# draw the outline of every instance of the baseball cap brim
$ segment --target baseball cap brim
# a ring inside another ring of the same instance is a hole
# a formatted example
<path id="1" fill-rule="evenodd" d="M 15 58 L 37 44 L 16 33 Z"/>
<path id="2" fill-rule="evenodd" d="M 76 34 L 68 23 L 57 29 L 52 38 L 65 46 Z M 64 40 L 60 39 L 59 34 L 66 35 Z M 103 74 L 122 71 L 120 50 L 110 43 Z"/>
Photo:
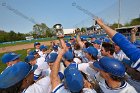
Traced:
<path id="1" fill-rule="evenodd" d="M 49 59 L 45 61 L 47 61 L 47 63 L 52 63 L 56 60 Z"/>
<path id="2" fill-rule="evenodd" d="M 20 54 L 16 56 L 12 59 L 9 61 L 14 61 L 15 60 L 21 56 L 21 54 Z"/>
<path id="3" fill-rule="evenodd" d="M 98 61 L 95 61 L 93 64 L 94 67 L 101 70 L 104 70 L 100 65 Z"/>

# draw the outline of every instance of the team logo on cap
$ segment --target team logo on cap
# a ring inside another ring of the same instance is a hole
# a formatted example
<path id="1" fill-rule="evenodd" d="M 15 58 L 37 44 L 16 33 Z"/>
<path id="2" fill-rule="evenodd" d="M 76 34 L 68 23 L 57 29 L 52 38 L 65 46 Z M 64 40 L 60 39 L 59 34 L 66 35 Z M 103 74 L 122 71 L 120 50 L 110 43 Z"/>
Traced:
<path id="1" fill-rule="evenodd" d="M 16 55 L 16 53 L 11 53 L 11 55 Z"/>

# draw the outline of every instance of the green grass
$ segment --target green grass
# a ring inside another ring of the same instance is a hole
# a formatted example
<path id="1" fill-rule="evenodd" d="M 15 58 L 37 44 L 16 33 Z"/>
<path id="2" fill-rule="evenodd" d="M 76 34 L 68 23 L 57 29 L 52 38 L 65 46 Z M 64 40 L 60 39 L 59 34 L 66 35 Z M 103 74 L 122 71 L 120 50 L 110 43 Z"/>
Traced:
<path id="1" fill-rule="evenodd" d="M 27 54 L 27 50 L 25 49 L 23 50 L 14 51 L 16 52 L 14 53 L 21 54 L 22 54 L 20 57 L 21 61 L 24 61 L 24 57 L 25 58 Z M 0 74 L 6 67 L 6 64 L 3 64 L 0 59 Z M 1 52 L 0 57 L 1 58 L 4 53 L 2 53 Z"/>
<path id="2" fill-rule="evenodd" d="M 13 42 L 10 44 L 0 44 L 0 48 L 4 47 L 11 46 L 19 45 L 32 43 L 37 42 L 49 41 L 56 40 L 56 38 L 46 38 L 44 39 L 34 40 L 23 42 Z"/>

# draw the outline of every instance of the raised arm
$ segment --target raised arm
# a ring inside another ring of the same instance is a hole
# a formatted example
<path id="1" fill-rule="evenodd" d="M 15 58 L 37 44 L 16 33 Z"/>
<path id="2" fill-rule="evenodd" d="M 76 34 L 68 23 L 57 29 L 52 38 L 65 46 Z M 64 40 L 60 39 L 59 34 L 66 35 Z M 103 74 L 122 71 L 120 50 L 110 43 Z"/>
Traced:
<path id="1" fill-rule="evenodd" d="M 56 88 L 56 86 L 58 86 L 61 82 L 59 76 L 58 78 L 58 74 L 60 66 L 60 62 L 62 58 L 62 57 L 66 50 L 64 45 L 63 49 L 60 50 L 58 54 L 58 56 L 56 60 L 53 65 L 51 73 L 51 78 L 52 90 Z M 63 41 L 64 40 L 60 40 L 61 43 L 63 44 Z M 61 42 L 61 41 L 62 41 L 62 42 Z"/>
<path id="2" fill-rule="evenodd" d="M 103 23 L 101 19 L 97 19 L 96 22 L 97 20 L 98 25 L 100 25 L 105 31 L 109 36 L 109 37 L 113 38 L 112 39 L 123 51 L 130 59 L 131 60 L 134 62 L 138 61 L 138 60 L 140 57 L 140 49 L 139 49 L 129 41 L 126 39 L 126 37 L 119 33 L 118 33 L 114 30 L 109 27 Z"/>
<path id="3" fill-rule="evenodd" d="M 136 34 L 138 30 L 138 28 L 136 27 L 132 29 L 131 32 L 131 41 L 133 44 L 136 40 Z"/>
<path id="4" fill-rule="evenodd" d="M 81 48 L 84 48 L 85 45 L 84 44 L 81 40 L 80 35 L 77 35 L 76 40 L 77 38 L 77 41 Z"/>
<path id="5" fill-rule="evenodd" d="M 98 25 L 105 30 L 107 34 L 108 34 L 111 39 L 117 32 L 106 25 L 105 25 L 101 19 L 98 19 L 96 20 Z"/>

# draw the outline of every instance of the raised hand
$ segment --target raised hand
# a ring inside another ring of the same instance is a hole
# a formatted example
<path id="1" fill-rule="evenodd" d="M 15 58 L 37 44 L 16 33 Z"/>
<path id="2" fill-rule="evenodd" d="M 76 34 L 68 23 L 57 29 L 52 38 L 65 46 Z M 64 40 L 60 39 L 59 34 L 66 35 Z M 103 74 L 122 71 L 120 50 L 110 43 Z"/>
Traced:
<path id="1" fill-rule="evenodd" d="M 102 20 L 98 18 L 96 20 L 96 24 L 99 24 L 97 25 L 102 26 L 104 24 Z"/>
<path id="2" fill-rule="evenodd" d="M 139 28 L 135 27 L 131 29 L 131 33 L 134 34 L 136 34 L 138 30 L 138 29 Z"/>

